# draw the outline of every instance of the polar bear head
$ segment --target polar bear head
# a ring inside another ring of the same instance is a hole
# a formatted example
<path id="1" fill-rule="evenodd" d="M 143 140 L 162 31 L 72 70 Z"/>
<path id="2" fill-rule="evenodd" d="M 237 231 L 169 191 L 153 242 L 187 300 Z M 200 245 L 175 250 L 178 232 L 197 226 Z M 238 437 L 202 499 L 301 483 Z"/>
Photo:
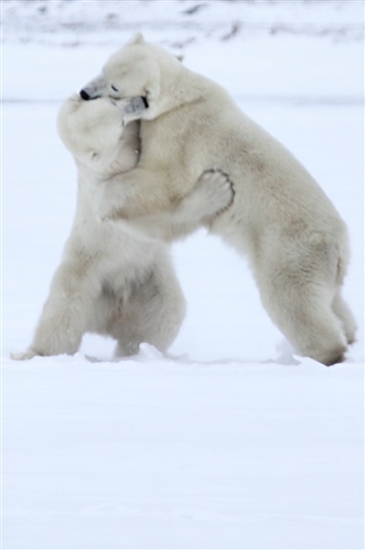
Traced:
<path id="1" fill-rule="evenodd" d="M 77 162 L 97 173 L 109 167 L 118 159 L 120 171 L 124 171 L 134 167 L 139 152 L 138 133 L 134 128 L 122 129 L 122 111 L 106 98 L 100 98 L 92 102 L 86 102 L 82 100 L 79 94 L 75 94 L 64 102 L 58 114 L 57 127 L 59 135 L 65 146 L 74 156 Z"/>
<path id="2" fill-rule="evenodd" d="M 92 160 L 103 156 L 103 152 L 115 146 L 122 132 L 122 128 L 121 115 L 117 116 L 118 111 L 114 105 L 105 99 L 99 99 L 91 105 L 81 100 L 81 99 L 76 93 L 64 102 L 58 114 L 57 125 L 58 132 L 66 148 L 78 159 L 87 159 Z"/>
<path id="3" fill-rule="evenodd" d="M 125 99 L 140 98 L 144 100 L 138 103 L 138 109 L 135 101 L 129 105 L 128 121 L 139 118 L 150 120 L 167 110 L 166 99 L 173 96 L 176 77 L 182 69 L 182 65 L 179 59 L 158 46 L 146 42 L 140 32 L 132 41 L 110 57 L 103 69 L 102 73 L 84 86 L 80 93 L 81 99 L 88 100 L 104 97 L 108 97 L 116 102 Z"/>

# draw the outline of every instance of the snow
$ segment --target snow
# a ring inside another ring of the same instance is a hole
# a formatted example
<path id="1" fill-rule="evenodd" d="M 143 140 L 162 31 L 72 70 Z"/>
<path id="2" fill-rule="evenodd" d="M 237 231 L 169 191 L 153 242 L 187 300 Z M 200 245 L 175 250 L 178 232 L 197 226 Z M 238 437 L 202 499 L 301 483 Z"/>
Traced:
<path id="1" fill-rule="evenodd" d="M 363 547 L 363 437 L 364 298 L 363 183 L 364 179 L 362 2 L 194 2 L 189 0 L 114 2 L 45 1 L 2 2 L 3 28 L 2 79 L 2 183 L 3 217 L 2 262 L 3 310 L 2 351 L 2 545 L 3 549 L 174 548 L 358 549 Z M 140 28 L 148 38 L 184 55 L 186 65 L 218 81 L 228 89 L 242 109 L 285 144 L 315 176 L 349 225 L 353 256 L 344 292 L 359 323 L 358 342 L 352 347 L 344 364 L 327 368 L 307 358 L 293 356 L 260 304 L 259 296 L 245 261 L 216 239 L 202 231 L 174 247 L 175 264 L 188 302 L 188 314 L 179 335 L 166 357 L 145 344 L 137 357 L 112 361 L 113 342 L 88 335 L 75 357 L 36 358 L 23 364 L 9 359 L 10 351 L 21 351 L 28 345 L 71 224 L 75 201 L 75 169 L 71 158 L 56 135 L 55 120 L 61 101 L 97 73 L 108 55 Z M 238 30 L 231 38 L 223 39 L 238 21 Z M 185 12 L 202 5 L 190 15 Z"/>
<path id="2" fill-rule="evenodd" d="M 3 433 L 4 461 L 4 548 L 296 548 L 361 548 L 361 486 L 362 372 L 353 364 L 326 370 L 310 363 L 297 367 L 249 364 L 205 365 L 163 360 L 146 349 L 137 361 L 125 361 L 119 364 L 88 365 L 80 355 L 73 358 L 40 359 L 33 365 L 14 364 L 6 372 L 6 385 L 3 391 L 6 414 Z"/>

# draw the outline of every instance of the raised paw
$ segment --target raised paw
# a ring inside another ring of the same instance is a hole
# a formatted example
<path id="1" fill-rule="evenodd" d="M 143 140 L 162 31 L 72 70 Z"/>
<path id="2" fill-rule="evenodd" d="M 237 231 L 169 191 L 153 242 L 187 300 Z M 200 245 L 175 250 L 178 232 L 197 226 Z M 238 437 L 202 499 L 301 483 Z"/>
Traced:
<path id="1" fill-rule="evenodd" d="M 206 215 L 208 216 L 217 215 L 228 208 L 233 203 L 234 197 L 234 190 L 232 182 L 227 174 L 220 170 L 208 170 L 203 173 L 199 179 L 198 183 L 201 191 L 204 193 L 204 199 L 209 210 Z"/>

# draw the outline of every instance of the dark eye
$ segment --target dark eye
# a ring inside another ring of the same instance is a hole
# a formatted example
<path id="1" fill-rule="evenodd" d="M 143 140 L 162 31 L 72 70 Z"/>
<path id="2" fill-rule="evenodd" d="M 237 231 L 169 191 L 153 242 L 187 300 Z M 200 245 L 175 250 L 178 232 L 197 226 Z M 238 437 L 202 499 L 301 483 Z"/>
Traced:
<path id="1" fill-rule="evenodd" d="M 110 85 L 111 89 L 116 92 L 120 92 L 119 91 L 114 85 Z"/>

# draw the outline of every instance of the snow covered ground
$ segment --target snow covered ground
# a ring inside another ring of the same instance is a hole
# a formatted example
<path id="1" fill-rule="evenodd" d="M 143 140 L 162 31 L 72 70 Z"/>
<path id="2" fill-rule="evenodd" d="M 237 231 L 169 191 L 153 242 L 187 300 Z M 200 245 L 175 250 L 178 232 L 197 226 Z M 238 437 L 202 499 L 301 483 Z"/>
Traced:
<path id="1" fill-rule="evenodd" d="M 2 173 L 3 217 L 2 270 L 3 302 L 2 355 L 2 549 L 129 549 L 136 548 L 335 549 L 363 549 L 363 449 L 364 281 L 363 202 L 364 157 L 362 2 L 170 1 L 96 2 L 35 0 L 3 2 Z M 92 336 L 86 337 L 76 357 L 37 358 L 23 364 L 9 360 L 9 353 L 27 347 L 71 223 L 75 199 L 75 168 L 56 134 L 55 119 L 61 101 L 97 73 L 106 57 L 140 28 L 148 38 L 184 55 L 186 65 L 218 81 L 228 89 L 242 108 L 288 147 L 315 176 L 349 225 L 353 256 L 344 292 L 359 322 L 358 340 L 342 365 L 326 368 L 306 358 L 291 359 L 281 335 L 266 316 L 245 261 L 216 239 L 202 232 L 174 246 L 176 267 L 188 301 L 188 316 L 167 358 L 145 344 L 137 357 L 112 363 L 113 342 Z M 100 362 L 90 363 L 84 355 L 95 356 Z"/>

